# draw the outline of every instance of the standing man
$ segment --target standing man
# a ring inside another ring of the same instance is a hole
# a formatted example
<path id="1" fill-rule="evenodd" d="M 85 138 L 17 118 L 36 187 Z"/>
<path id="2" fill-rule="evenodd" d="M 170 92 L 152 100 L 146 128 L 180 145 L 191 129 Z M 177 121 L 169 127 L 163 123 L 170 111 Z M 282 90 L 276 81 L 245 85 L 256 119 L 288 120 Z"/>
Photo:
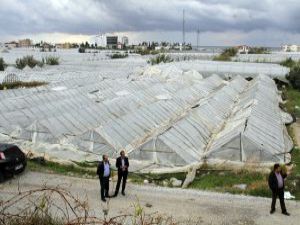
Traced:
<path id="1" fill-rule="evenodd" d="M 108 160 L 108 156 L 107 155 L 103 155 L 102 158 L 103 160 L 99 162 L 97 169 L 97 174 L 99 177 L 101 189 L 101 199 L 103 202 L 107 202 L 106 201 L 105 197 L 109 197 L 109 187 L 110 169 L 110 164 Z"/>
<path id="2" fill-rule="evenodd" d="M 270 213 L 273 214 L 275 211 L 275 207 L 277 196 L 279 197 L 282 214 L 289 216 L 290 214 L 287 212 L 284 200 L 284 179 L 285 179 L 287 175 L 282 172 L 279 164 L 275 164 L 274 167 L 273 171 L 270 173 L 268 182 L 269 184 L 269 186 L 272 191 L 272 200 L 271 209 Z"/>
<path id="3" fill-rule="evenodd" d="M 125 195 L 125 190 L 126 182 L 128 174 L 128 172 L 129 162 L 128 157 L 125 156 L 125 152 L 123 149 L 120 153 L 120 157 L 117 158 L 116 163 L 116 167 L 118 170 L 118 179 L 116 188 L 114 196 L 117 196 L 119 191 L 121 181 L 123 178 L 122 187 L 122 195 Z"/>

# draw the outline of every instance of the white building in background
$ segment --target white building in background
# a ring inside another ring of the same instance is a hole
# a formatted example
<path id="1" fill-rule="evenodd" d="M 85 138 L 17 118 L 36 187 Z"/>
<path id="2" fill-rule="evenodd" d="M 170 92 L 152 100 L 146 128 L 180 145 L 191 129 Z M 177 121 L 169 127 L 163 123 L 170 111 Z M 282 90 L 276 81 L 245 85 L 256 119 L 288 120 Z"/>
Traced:
<path id="1" fill-rule="evenodd" d="M 300 46 L 298 45 L 292 44 L 294 45 L 283 45 L 282 47 L 282 51 L 287 52 L 300 52 Z"/>
<path id="2" fill-rule="evenodd" d="M 128 46 L 129 44 L 129 40 L 127 36 L 121 36 L 105 34 L 98 34 L 100 35 L 96 35 L 94 40 L 97 44 L 98 47 L 109 48 L 116 49 L 123 49 L 124 46 Z"/>
<path id="3" fill-rule="evenodd" d="M 164 50 L 170 50 L 170 46 L 169 45 L 165 46 L 159 45 L 160 46 L 155 46 L 155 48 L 153 48 L 157 51 Z"/>
<path id="4" fill-rule="evenodd" d="M 127 36 L 123 36 L 122 39 L 122 44 L 126 46 L 128 46 L 129 42 L 129 40 Z"/>
<path id="5" fill-rule="evenodd" d="M 4 44 L 5 47 L 10 48 L 14 48 L 18 47 L 18 43 L 14 41 L 10 41 L 12 42 L 8 42 Z"/>
<path id="6" fill-rule="evenodd" d="M 96 42 L 98 47 L 102 47 L 105 48 L 107 44 L 106 39 L 106 35 L 102 34 L 100 34 L 96 36 L 96 38 L 95 42 Z"/>
<path id="7" fill-rule="evenodd" d="M 238 52 L 240 54 L 248 54 L 250 47 L 246 45 L 240 45 L 242 46 L 237 46 Z"/>
<path id="8" fill-rule="evenodd" d="M 18 41 L 18 47 L 22 47 L 27 48 L 32 46 L 33 45 L 33 41 L 31 39 L 27 38 L 26 39 L 22 39 Z"/>

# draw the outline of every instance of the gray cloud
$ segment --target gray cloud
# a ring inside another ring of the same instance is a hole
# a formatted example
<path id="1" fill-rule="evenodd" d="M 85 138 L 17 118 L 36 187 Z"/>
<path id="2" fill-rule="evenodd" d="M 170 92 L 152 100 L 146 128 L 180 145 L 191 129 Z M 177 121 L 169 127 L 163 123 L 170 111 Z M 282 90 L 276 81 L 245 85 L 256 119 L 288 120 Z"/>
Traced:
<path id="1" fill-rule="evenodd" d="M 182 30 L 182 10 L 185 9 L 186 15 L 186 32 L 195 31 L 198 27 L 201 32 L 226 32 L 230 30 L 245 32 L 250 32 L 260 30 L 274 30 L 297 34 L 300 32 L 300 5 L 298 0 L 287 0 L 283 2 L 279 0 L 190 0 L 153 0 L 149 1 L 131 0 L 56 0 L 49 1 L 38 0 L 0 0 L 0 35 L 16 35 L 42 33 L 51 33 L 56 32 L 60 33 L 81 34 L 94 34 L 98 32 L 135 32 L 150 31 L 154 32 L 159 31 L 173 32 Z"/>

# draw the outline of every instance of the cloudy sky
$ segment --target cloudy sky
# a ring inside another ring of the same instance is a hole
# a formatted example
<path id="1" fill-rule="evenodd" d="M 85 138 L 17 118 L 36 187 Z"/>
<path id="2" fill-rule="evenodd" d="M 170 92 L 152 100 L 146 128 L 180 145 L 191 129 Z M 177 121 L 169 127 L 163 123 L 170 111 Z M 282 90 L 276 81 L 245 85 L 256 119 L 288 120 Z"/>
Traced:
<path id="1" fill-rule="evenodd" d="M 58 42 L 73 41 L 77 42 L 86 41 L 93 41 L 96 34 L 103 33 L 115 34 L 128 36 L 130 43 L 136 43 L 142 41 L 182 41 L 182 11 L 185 10 L 186 41 L 196 45 L 196 30 L 200 29 L 200 45 L 233 45 L 242 44 L 272 46 L 278 46 L 284 43 L 295 43 L 300 44 L 300 0 L 294 0 L 164 0 L 35 0 L 0 0 L 0 41 L 16 40 L 20 38 L 28 37 L 36 41 L 44 40 L 52 42 Z"/>

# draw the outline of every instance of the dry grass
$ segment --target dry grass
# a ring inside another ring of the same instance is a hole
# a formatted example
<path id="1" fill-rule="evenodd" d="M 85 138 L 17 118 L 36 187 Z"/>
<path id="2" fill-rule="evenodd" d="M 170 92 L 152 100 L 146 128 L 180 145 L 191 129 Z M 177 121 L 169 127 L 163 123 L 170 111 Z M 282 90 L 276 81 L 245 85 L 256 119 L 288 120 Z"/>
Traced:
<path id="1" fill-rule="evenodd" d="M 40 61 L 35 59 L 32 55 L 27 55 L 29 56 L 23 56 L 25 57 L 16 59 L 16 66 L 18 69 L 22 69 L 26 67 L 27 66 L 29 66 L 31 68 L 35 67 L 37 65 L 41 67 L 42 67 L 44 63 Z"/>
<path id="2" fill-rule="evenodd" d="M 0 201 L 0 225 L 80 225 L 86 225 L 90 224 L 97 225 L 121 225 L 125 224 L 132 225 L 174 225 L 179 224 L 170 217 L 165 216 L 158 213 L 147 214 L 142 206 L 138 202 L 133 205 L 133 213 L 128 214 L 128 213 L 110 217 L 108 215 L 109 207 L 102 209 L 103 215 L 101 216 L 92 216 L 89 214 L 90 210 L 86 196 L 84 199 L 72 195 L 69 191 L 68 191 L 59 187 L 54 188 L 45 186 L 39 189 L 24 191 L 20 191 L 19 194 L 5 201 Z"/>
<path id="3" fill-rule="evenodd" d="M 21 81 L 17 81 L 15 82 L 5 83 L 1 83 L 0 86 L 0 90 L 12 89 L 25 88 L 31 88 L 45 85 L 48 83 L 44 82 L 36 81 L 25 82 Z"/>

